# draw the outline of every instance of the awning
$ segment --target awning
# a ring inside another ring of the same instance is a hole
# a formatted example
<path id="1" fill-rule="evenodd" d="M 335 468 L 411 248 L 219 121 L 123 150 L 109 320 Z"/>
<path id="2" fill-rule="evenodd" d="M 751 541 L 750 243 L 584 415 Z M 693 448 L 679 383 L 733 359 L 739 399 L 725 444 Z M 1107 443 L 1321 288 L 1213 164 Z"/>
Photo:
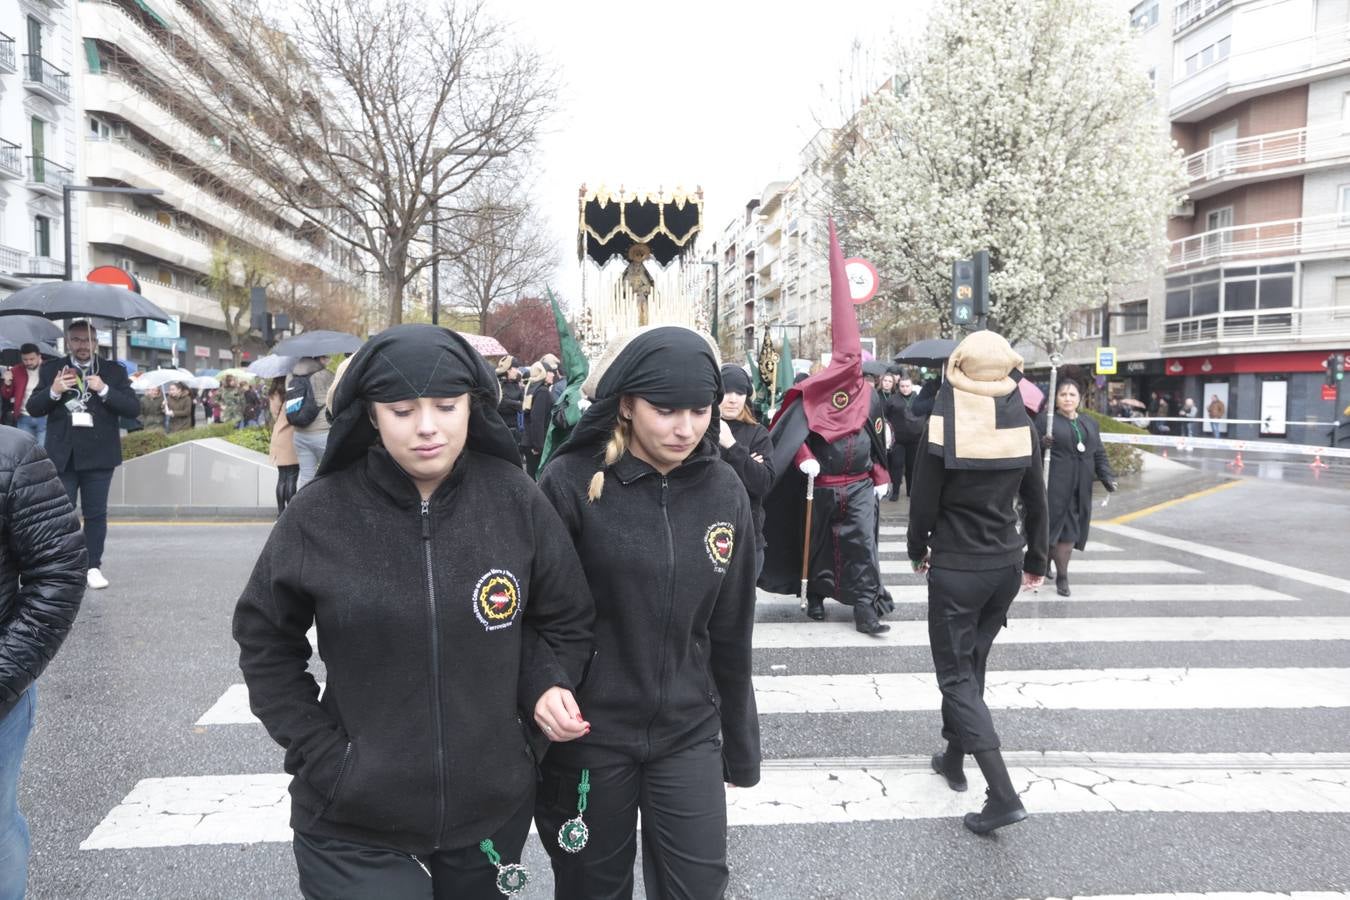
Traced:
<path id="1" fill-rule="evenodd" d="M 604 188 L 588 191 L 583 187 L 580 197 L 579 214 L 578 259 L 589 258 L 601 267 L 614 258 L 626 258 L 629 249 L 637 244 L 645 244 L 651 250 L 651 258 L 664 267 L 693 247 L 702 223 L 703 199 L 701 190 L 694 192 L 610 192 Z"/>
<path id="2" fill-rule="evenodd" d="M 138 7 L 159 25 L 167 30 L 171 30 L 171 26 L 160 16 L 151 7 L 145 0 L 134 0 L 136 6 Z"/>

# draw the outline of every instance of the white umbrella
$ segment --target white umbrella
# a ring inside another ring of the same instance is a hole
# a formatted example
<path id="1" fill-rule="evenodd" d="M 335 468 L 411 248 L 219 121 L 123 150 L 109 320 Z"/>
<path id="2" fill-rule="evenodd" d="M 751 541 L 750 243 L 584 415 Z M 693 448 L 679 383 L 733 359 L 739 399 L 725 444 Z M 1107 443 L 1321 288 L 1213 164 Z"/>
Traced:
<path id="1" fill-rule="evenodd" d="M 147 371 L 134 382 L 133 387 L 136 391 L 144 392 L 153 387 L 161 388 L 170 383 L 179 382 L 190 385 L 196 378 L 193 373 L 181 368 L 171 368 L 169 369 L 156 369 Z"/>
<path id="2" fill-rule="evenodd" d="M 219 380 L 215 377 L 211 376 L 197 376 L 188 383 L 188 387 L 199 390 L 206 390 L 219 389 L 221 385 Z"/>
<path id="3" fill-rule="evenodd" d="M 271 378 L 288 376 L 298 361 L 298 357 L 285 356 L 270 354 L 254 361 L 247 366 L 247 372 L 261 378 Z"/>

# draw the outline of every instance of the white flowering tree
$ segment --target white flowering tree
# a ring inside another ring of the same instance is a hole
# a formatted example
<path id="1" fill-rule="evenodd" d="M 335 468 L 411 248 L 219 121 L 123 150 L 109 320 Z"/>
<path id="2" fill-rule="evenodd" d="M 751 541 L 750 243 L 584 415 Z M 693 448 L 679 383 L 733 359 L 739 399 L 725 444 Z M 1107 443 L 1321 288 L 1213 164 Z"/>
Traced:
<path id="1" fill-rule="evenodd" d="M 838 195 L 851 251 L 870 257 L 893 292 L 888 302 L 907 307 L 910 319 L 936 322 L 950 335 L 950 263 L 985 248 L 990 251 L 991 325 L 1012 340 L 1029 340 L 1051 351 L 1062 348 L 1071 312 L 1107 301 L 1113 287 L 1139 279 L 1160 265 L 1166 252 L 1166 216 L 1182 196 L 1181 163 L 1148 79 L 1133 52 L 1127 17 L 1083 0 L 949 0 L 936 6 L 921 41 L 894 48 L 896 79 L 860 110 Z M 914 299 L 903 305 L 898 287 L 912 285 Z"/>

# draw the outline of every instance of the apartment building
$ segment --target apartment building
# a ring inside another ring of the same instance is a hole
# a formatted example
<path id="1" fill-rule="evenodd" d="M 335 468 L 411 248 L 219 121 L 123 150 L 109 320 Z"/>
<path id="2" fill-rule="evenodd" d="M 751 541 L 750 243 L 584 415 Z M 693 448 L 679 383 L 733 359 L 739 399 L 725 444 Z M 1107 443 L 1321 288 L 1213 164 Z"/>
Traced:
<path id="1" fill-rule="evenodd" d="M 726 224 L 704 258 L 719 261 L 720 296 L 717 304 L 720 322 L 723 339 L 723 350 L 757 353 L 766 333 L 777 347 L 786 334 L 796 358 L 816 358 L 829 349 L 830 300 L 827 255 L 827 228 L 829 155 L 834 145 L 832 131 L 822 130 L 800 154 L 801 169 L 792 179 L 769 182 L 760 194 L 747 200 L 734 219 Z M 704 292 L 711 294 L 711 279 Z"/>
<path id="2" fill-rule="evenodd" d="M 0 4 L 0 297 L 33 282 L 24 273 L 57 274 L 64 272 L 62 202 L 62 186 L 72 180 L 78 148 L 77 116 L 72 95 L 71 70 L 74 62 L 71 0 L 12 0 Z"/>
<path id="3" fill-rule="evenodd" d="M 12 185 L 0 240 L 0 288 L 22 286 L 15 272 L 61 270 L 60 185 L 78 179 L 79 185 L 159 190 L 154 196 L 83 192 L 74 195 L 73 251 L 76 278 L 99 265 L 115 265 L 136 275 L 145 296 L 177 318 L 178 334 L 123 332 L 117 350 L 120 357 L 151 366 L 174 358 L 191 368 L 219 368 L 231 360 L 231 342 L 219 302 L 207 288 L 216 246 L 227 237 L 240 243 L 274 273 L 321 276 L 360 285 L 353 255 L 296 214 L 280 215 L 262 199 L 260 182 L 250 177 L 228 130 L 220 127 L 182 85 L 195 74 L 183 60 L 207 60 L 224 51 L 221 44 L 186 49 L 185 40 L 209 41 L 201 26 L 222 27 L 210 0 L 19 0 L 23 22 L 0 19 L 3 28 L 24 27 L 25 49 L 46 48 L 21 60 L 23 97 L 0 96 L 6 143 L 11 129 L 28 144 L 24 150 L 0 143 L 0 178 L 10 155 L 29 156 L 20 184 L 27 196 L 17 203 Z M 5 50 L 0 42 L 0 71 L 4 71 Z M 10 234 L 32 235 L 19 244 Z"/>
<path id="4" fill-rule="evenodd" d="M 1350 0 L 1134 0 L 1121 6 L 1135 26 L 1141 63 L 1149 69 L 1160 111 L 1171 123 L 1173 136 L 1185 153 L 1188 198 L 1169 220 L 1170 253 L 1162 272 L 1122 292 L 1113 307 L 1110 342 L 1119 348 L 1121 374 L 1105 386 L 1112 397 L 1132 397 L 1150 404 L 1155 393 L 1169 398 L 1173 408 L 1187 396 L 1204 408 L 1217 396 L 1231 418 L 1261 420 L 1261 425 L 1235 425 L 1229 436 L 1325 443 L 1339 404 L 1322 396 L 1323 362 L 1329 351 L 1350 351 Z M 1080 339 L 1067 349 L 1066 361 L 1090 364 L 1102 334 L 1101 310 L 1088 310 L 1075 323 Z"/>

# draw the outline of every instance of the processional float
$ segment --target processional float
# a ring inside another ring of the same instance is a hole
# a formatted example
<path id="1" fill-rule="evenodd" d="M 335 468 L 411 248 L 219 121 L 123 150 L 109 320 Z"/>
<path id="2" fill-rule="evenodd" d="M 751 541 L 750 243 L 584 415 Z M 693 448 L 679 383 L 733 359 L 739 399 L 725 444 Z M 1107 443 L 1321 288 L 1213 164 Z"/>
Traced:
<path id="1" fill-rule="evenodd" d="M 580 321 L 580 337 L 588 355 L 594 357 L 612 337 L 643 325 L 678 324 L 707 330 L 708 322 L 701 300 L 703 277 L 700 266 L 692 260 L 696 239 L 702 229 L 703 199 L 701 188 L 689 193 L 682 190 L 643 192 L 581 187 L 579 196 L 578 260 L 581 265 L 583 309 Z"/>

